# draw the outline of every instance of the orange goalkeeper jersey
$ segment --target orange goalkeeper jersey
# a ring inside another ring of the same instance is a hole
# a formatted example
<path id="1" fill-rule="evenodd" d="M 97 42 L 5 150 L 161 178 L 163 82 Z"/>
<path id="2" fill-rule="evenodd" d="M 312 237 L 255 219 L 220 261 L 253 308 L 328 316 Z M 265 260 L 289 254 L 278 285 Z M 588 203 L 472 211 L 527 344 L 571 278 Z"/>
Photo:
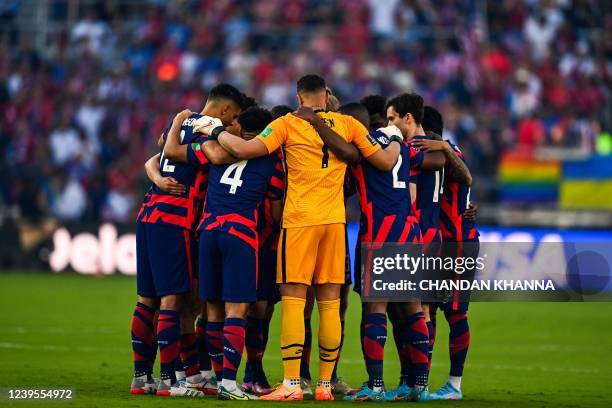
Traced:
<path id="1" fill-rule="evenodd" d="M 307 122 L 290 113 L 273 121 L 257 136 L 266 146 L 269 154 L 283 146 L 286 168 L 286 190 L 282 226 L 286 228 L 329 224 L 346 222 L 343 190 L 346 168 L 346 164 L 337 158 L 327 147 L 313 127 Z M 333 112 L 318 112 L 326 124 L 348 142 L 354 144 L 366 158 L 381 148 L 376 141 L 370 137 L 367 129 L 353 117 Z"/>

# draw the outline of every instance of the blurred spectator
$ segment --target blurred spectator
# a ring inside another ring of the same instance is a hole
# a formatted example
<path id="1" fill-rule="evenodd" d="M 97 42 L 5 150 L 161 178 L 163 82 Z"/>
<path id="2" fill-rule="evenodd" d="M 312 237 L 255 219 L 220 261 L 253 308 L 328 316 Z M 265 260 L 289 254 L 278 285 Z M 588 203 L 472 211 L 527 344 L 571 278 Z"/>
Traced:
<path id="1" fill-rule="evenodd" d="M 422 94 L 428 103 L 438 106 L 445 117 L 445 135 L 460 144 L 476 177 L 486 181 L 482 185 L 493 186 L 497 163 L 504 149 L 550 145 L 569 147 L 579 146 L 610 155 L 612 52 L 612 14 L 606 2 L 587 0 L 505 0 L 486 2 L 470 0 L 332 0 L 323 2 L 303 0 L 249 2 L 234 0 L 147 1 L 144 6 L 131 0 L 91 2 L 76 6 L 76 21 L 71 23 L 66 2 L 49 1 L 51 25 L 37 31 L 18 17 L 21 1 L 0 2 L 0 21 L 9 28 L 0 33 L 0 185 L 1 205 L 17 206 L 24 217 L 36 218 L 47 211 L 62 219 L 133 221 L 145 184 L 142 163 L 157 150 L 154 143 L 173 115 L 184 108 L 201 110 L 208 89 L 222 81 L 230 82 L 268 107 L 283 104 L 296 105 L 295 80 L 304 73 L 315 72 L 324 76 L 342 103 L 358 100 L 368 94 L 389 95 L 414 90 Z"/>

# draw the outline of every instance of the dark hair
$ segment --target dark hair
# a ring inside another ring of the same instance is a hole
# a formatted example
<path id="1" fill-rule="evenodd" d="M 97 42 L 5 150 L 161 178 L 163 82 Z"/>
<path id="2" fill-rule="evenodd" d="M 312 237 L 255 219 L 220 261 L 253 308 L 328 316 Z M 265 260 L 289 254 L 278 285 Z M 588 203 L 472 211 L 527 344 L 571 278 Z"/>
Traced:
<path id="1" fill-rule="evenodd" d="M 225 99 L 233 102 L 242 109 L 244 106 L 244 94 L 237 89 L 233 86 L 229 84 L 222 83 L 212 88 L 209 93 L 208 98 L 212 100 Z"/>
<path id="2" fill-rule="evenodd" d="M 444 125 L 442 116 L 438 110 L 431 106 L 425 106 L 422 124 L 424 130 L 433 132 L 441 136 L 442 136 L 443 132 L 443 127 Z"/>
<path id="3" fill-rule="evenodd" d="M 362 103 L 356 102 L 353 102 L 342 105 L 338 110 L 341 114 L 349 115 L 355 117 L 359 115 L 364 115 L 368 116 L 368 111 L 366 107 Z"/>
<path id="4" fill-rule="evenodd" d="M 365 106 L 367 110 L 369 115 L 371 116 L 378 113 L 384 117 L 386 117 L 385 110 L 386 98 L 381 95 L 367 95 L 360 100 L 360 103 Z"/>
<path id="5" fill-rule="evenodd" d="M 412 115 L 417 124 L 421 124 L 423 119 L 423 106 L 424 102 L 422 97 L 415 93 L 404 93 L 394 97 L 387 102 L 385 107 L 385 111 L 392 106 L 402 117 L 409 113 Z"/>
<path id="6" fill-rule="evenodd" d="M 317 91 L 326 90 L 326 84 L 325 80 L 321 77 L 317 75 L 313 74 L 309 74 L 302 77 L 297 81 L 297 92 L 303 92 L 301 91 L 310 92 Z"/>
<path id="7" fill-rule="evenodd" d="M 271 109 L 271 114 L 273 119 L 276 119 L 280 117 L 284 116 L 288 113 L 292 112 L 295 110 L 293 108 L 287 105 L 277 105 Z"/>
<path id="8" fill-rule="evenodd" d="M 370 117 L 367 108 L 362 104 L 358 102 L 353 102 L 342 105 L 338 110 L 340 113 L 351 116 L 357 120 L 361 123 L 367 128 L 370 126 Z"/>
<path id="9" fill-rule="evenodd" d="M 239 116 L 237 120 L 241 127 L 244 132 L 251 132 L 258 133 L 264 130 L 268 124 L 272 121 L 272 117 L 271 113 L 267 110 L 259 107 L 250 107 L 242 112 Z"/>
<path id="10" fill-rule="evenodd" d="M 258 106 L 258 103 L 257 103 L 255 98 L 250 96 L 248 96 L 245 94 L 243 94 L 243 104 L 242 109 L 245 110 L 251 107 L 255 107 Z"/>

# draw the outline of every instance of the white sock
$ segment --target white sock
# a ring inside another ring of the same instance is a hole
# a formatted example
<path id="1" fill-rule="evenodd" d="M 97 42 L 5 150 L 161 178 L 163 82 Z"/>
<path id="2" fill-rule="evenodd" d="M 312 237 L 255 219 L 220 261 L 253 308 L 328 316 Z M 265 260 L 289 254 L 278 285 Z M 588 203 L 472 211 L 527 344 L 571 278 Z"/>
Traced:
<path id="1" fill-rule="evenodd" d="M 178 382 L 179 381 L 185 379 L 186 377 L 185 371 L 175 371 L 175 375 Z"/>
<path id="2" fill-rule="evenodd" d="M 458 390 L 461 390 L 461 383 L 462 377 L 460 376 L 449 376 L 448 381 L 452 386 Z"/>
<path id="3" fill-rule="evenodd" d="M 210 380 L 214 375 L 213 371 L 211 370 L 200 370 L 200 373 L 203 379 Z"/>
<path id="4" fill-rule="evenodd" d="M 297 385 L 300 385 L 300 380 L 298 379 L 284 379 L 283 381 L 283 385 L 288 388 L 293 387 Z"/>
<path id="5" fill-rule="evenodd" d="M 237 384 L 235 380 L 223 379 L 222 380 L 221 386 L 225 388 L 226 390 L 231 391 L 235 391 L 237 388 Z"/>
<path id="6" fill-rule="evenodd" d="M 187 382 L 194 384 L 199 383 L 203 380 L 203 379 L 200 373 L 196 373 L 198 374 L 195 374 L 186 378 Z"/>

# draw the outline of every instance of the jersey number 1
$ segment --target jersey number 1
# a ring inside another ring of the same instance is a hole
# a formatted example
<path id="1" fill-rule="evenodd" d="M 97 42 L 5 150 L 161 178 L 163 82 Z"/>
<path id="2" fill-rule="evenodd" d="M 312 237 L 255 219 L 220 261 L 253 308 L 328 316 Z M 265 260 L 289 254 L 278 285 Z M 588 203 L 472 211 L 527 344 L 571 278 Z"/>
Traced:
<path id="1" fill-rule="evenodd" d="M 241 179 L 242 173 L 247 163 L 247 159 L 233 164 L 229 165 L 223 174 L 219 182 L 230 186 L 229 194 L 236 194 L 237 188 L 242 186 L 243 180 Z"/>

